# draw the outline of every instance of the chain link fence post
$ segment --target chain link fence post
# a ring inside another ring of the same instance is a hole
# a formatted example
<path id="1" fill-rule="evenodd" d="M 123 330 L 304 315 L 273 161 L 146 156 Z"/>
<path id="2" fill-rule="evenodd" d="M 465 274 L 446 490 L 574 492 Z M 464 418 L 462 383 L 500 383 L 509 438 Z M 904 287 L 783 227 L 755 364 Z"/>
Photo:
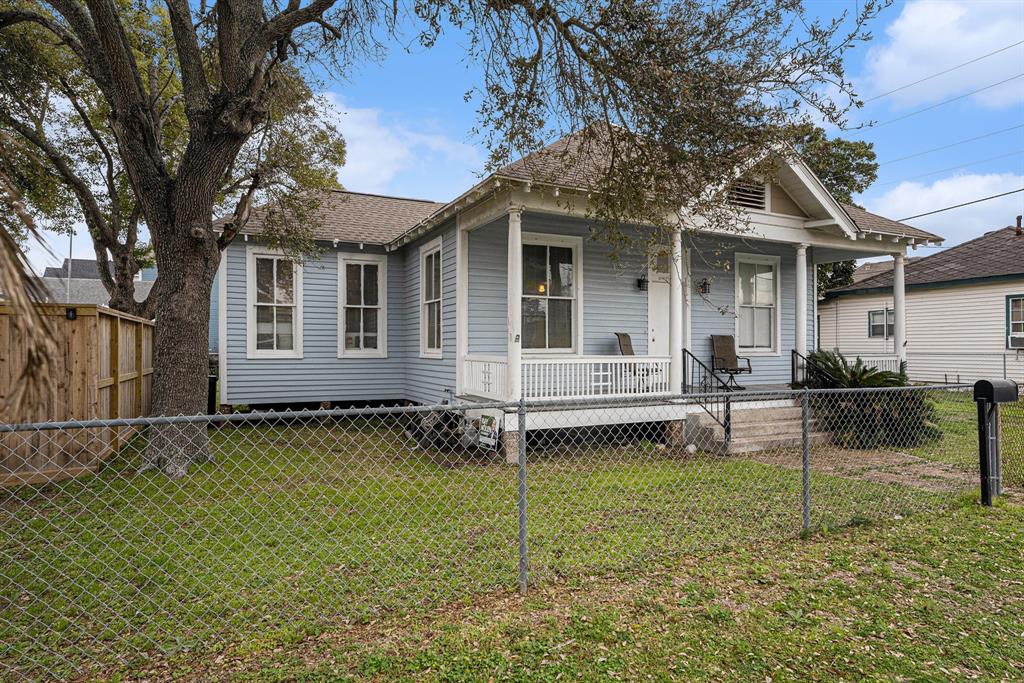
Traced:
<path id="1" fill-rule="evenodd" d="M 805 388 L 802 395 L 801 402 L 802 436 L 802 529 L 805 534 L 810 531 L 811 520 L 810 465 L 810 425 L 809 390 Z"/>
<path id="2" fill-rule="evenodd" d="M 528 572 L 527 517 L 527 481 L 526 458 L 527 447 L 526 426 L 526 412 L 524 400 L 520 398 L 517 412 L 518 432 L 518 531 L 519 557 L 519 593 L 525 595 L 527 588 Z"/>

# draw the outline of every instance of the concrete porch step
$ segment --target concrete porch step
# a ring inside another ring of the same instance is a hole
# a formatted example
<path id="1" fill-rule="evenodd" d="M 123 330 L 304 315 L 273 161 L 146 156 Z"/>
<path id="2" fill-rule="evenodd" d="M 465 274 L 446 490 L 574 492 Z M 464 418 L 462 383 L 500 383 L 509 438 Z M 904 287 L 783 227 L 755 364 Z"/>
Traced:
<path id="1" fill-rule="evenodd" d="M 734 437 L 722 452 L 729 454 L 738 454 L 756 452 L 781 448 L 797 448 L 802 446 L 802 435 L 798 433 L 794 435 L 780 435 L 745 437 Z M 827 432 L 813 431 L 808 434 L 809 442 L 812 446 L 828 443 L 831 439 L 831 434 Z"/>
<path id="2" fill-rule="evenodd" d="M 734 439 L 741 438 L 768 437 L 782 435 L 794 435 L 798 437 L 802 434 L 802 419 L 759 422 L 741 422 L 732 424 L 732 435 Z M 718 440 L 724 439 L 724 427 L 713 421 L 701 423 L 702 428 L 706 434 Z M 812 418 L 809 422 L 810 431 L 817 431 L 818 421 Z"/>

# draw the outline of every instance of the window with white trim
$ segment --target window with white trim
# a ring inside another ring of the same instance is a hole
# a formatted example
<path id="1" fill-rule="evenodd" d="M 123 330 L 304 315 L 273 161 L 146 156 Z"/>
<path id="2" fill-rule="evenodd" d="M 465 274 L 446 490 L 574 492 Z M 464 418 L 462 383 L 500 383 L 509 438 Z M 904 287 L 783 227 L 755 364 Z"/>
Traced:
<path id="1" fill-rule="evenodd" d="M 555 237 L 524 235 L 523 254 L 522 305 L 522 345 L 524 349 L 563 351 L 575 351 L 578 320 L 577 306 L 578 294 L 578 249 L 576 242 Z"/>
<path id="2" fill-rule="evenodd" d="M 868 312 L 868 338 L 874 338 L 891 339 L 894 335 L 894 326 L 895 324 L 894 309 L 885 309 L 873 310 Z"/>
<path id="3" fill-rule="evenodd" d="M 387 326 L 386 255 L 359 255 L 339 254 L 339 326 L 340 330 L 339 356 L 355 356 L 386 357 Z"/>
<path id="4" fill-rule="evenodd" d="M 420 352 L 422 356 L 438 358 L 442 355 L 442 240 L 438 238 L 423 246 L 420 251 Z"/>
<path id="5" fill-rule="evenodd" d="M 302 349 L 301 284 L 302 274 L 301 266 L 282 254 L 251 249 L 247 254 L 247 350 L 249 357 L 301 357 Z"/>
<path id="6" fill-rule="evenodd" d="M 779 261 L 778 257 L 762 257 L 750 255 L 736 255 L 737 301 L 737 315 L 738 345 L 740 349 L 759 352 L 775 352 L 777 348 L 778 333 Z"/>
<path id="7" fill-rule="evenodd" d="M 1018 296 L 1009 296 L 1007 299 L 1007 329 L 1008 333 L 1007 344 L 1008 348 L 1015 349 L 1024 349 L 1024 295 Z"/>

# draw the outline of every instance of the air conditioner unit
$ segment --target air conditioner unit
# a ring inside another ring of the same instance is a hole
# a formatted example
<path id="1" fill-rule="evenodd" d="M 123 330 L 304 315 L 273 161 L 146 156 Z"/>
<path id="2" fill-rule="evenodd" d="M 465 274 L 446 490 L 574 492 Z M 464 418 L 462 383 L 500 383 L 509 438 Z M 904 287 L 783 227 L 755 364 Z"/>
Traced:
<path id="1" fill-rule="evenodd" d="M 1008 349 L 1024 349 L 1024 336 L 1008 336 Z"/>

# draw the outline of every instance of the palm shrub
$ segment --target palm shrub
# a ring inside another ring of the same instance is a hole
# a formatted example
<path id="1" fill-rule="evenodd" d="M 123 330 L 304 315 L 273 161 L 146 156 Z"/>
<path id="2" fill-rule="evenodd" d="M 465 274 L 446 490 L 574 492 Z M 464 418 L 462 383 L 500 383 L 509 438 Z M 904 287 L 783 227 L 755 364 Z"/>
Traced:
<path id="1" fill-rule="evenodd" d="M 913 447 L 935 440 L 942 435 L 936 423 L 934 403 L 928 399 L 925 393 L 917 391 L 892 391 L 874 392 L 869 390 L 909 386 L 905 362 L 901 364 L 899 372 L 881 370 L 865 364 L 859 357 L 851 364 L 841 353 L 819 350 L 810 354 L 807 387 L 814 388 L 864 389 L 857 392 L 817 395 L 812 398 L 814 414 L 826 431 L 831 432 L 836 442 L 846 448 L 869 449 L 884 447 Z"/>

